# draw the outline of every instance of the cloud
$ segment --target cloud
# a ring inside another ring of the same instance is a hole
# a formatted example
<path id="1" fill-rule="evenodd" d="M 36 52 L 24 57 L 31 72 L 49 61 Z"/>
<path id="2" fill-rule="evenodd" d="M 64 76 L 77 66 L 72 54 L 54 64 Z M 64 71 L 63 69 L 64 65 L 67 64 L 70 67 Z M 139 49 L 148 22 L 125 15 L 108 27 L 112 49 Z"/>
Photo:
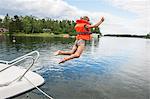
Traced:
<path id="1" fill-rule="evenodd" d="M 149 21 L 150 21 L 148 12 L 150 12 L 149 9 L 150 6 L 148 5 L 149 1 L 147 0 L 123 0 L 125 1 L 119 0 L 105 0 L 109 3 L 115 7 L 129 11 L 134 13 L 138 16 L 133 20 L 121 17 L 117 15 L 111 13 L 101 12 L 92 12 L 83 10 L 76 7 L 68 4 L 65 0 L 4 0 L 0 0 L 0 16 L 5 15 L 7 14 L 5 13 L 9 13 L 9 15 L 31 15 L 39 17 L 47 17 L 57 19 L 69 19 L 74 20 L 80 17 L 80 16 L 87 15 L 91 18 L 92 22 L 94 23 L 98 20 L 99 20 L 100 15 L 105 17 L 105 21 L 101 27 L 101 32 L 105 33 L 103 34 L 112 33 L 128 33 L 139 34 L 146 33 L 150 32 L 149 28 L 150 26 L 148 22 Z"/>
<path id="2" fill-rule="evenodd" d="M 0 7 L 1 14 L 5 14 L 8 13 L 12 15 L 16 14 L 20 13 L 18 14 L 27 15 L 32 15 L 40 17 L 64 17 L 69 15 L 72 16 L 74 11 L 76 8 L 73 7 L 68 5 L 67 3 L 61 0 L 7 0 L 3 1 L 1 0 L 0 3 L 1 4 Z"/>
<path id="3" fill-rule="evenodd" d="M 105 0 L 107 1 L 113 5 L 115 6 L 129 11 L 132 12 L 139 14 L 139 13 L 143 14 L 144 12 L 144 14 L 149 10 L 150 10 L 150 9 L 147 9 L 150 7 L 150 5 L 149 7 L 150 1 L 148 0 Z"/>
<path id="4" fill-rule="evenodd" d="M 146 34 L 150 32 L 150 22 L 149 24 L 150 20 L 150 1 L 148 0 L 105 0 L 107 1 L 112 5 L 118 8 L 123 9 L 130 12 L 135 13 L 136 17 L 135 19 L 131 20 L 126 24 L 126 28 L 132 32 L 132 33 L 139 34 Z"/>

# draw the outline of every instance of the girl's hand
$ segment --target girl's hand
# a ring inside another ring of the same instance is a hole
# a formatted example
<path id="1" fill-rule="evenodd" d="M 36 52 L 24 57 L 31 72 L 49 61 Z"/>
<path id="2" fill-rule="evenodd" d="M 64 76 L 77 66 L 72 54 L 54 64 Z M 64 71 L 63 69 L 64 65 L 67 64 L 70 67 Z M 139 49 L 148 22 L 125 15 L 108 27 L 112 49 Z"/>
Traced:
<path id="1" fill-rule="evenodd" d="M 102 23 L 104 21 L 104 17 L 102 17 L 101 19 Z"/>

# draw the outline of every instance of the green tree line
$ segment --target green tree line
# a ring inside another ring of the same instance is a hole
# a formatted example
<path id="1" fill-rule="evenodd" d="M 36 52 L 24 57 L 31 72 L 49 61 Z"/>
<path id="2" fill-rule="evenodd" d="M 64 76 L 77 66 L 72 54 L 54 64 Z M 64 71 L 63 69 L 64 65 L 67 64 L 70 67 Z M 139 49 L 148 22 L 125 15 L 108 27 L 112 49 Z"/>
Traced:
<path id="1" fill-rule="evenodd" d="M 0 18 L 0 28 L 5 28 L 9 30 L 9 33 L 24 33 L 28 34 L 33 33 L 45 33 L 45 32 L 57 34 L 63 34 L 76 35 L 74 28 L 74 27 L 76 23 L 74 21 L 70 20 L 56 20 L 49 18 L 45 18 L 41 19 L 34 16 L 20 16 L 16 15 L 12 17 L 11 18 L 8 14 L 3 18 L 4 19 Z M 97 26 L 97 28 L 92 29 L 92 32 L 99 33 L 100 33 L 101 35 L 100 30 Z"/>

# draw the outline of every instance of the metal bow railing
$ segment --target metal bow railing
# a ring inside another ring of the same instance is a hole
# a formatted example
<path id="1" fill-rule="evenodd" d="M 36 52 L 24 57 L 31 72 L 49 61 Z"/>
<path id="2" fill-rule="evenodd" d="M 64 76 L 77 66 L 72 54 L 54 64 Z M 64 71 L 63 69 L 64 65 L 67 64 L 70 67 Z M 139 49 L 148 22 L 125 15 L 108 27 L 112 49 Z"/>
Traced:
<path id="1" fill-rule="evenodd" d="M 39 52 L 37 51 L 33 51 L 29 53 L 15 59 L 11 61 L 8 61 L 0 60 L 0 64 L 1 63 L 8 65 L 8 66 L 0 70 L 0 72 L 1 72 L 9 68 L 22 61 L 26 59 L 32 58 L 30 59 L 32 59 L 32 63 L 30 64 L 26 70 L 22 75 L 22 77 L 21 75 L 19 79 L 20 81 L 23 77 L 30 69 L 37 60 L 39 57 Z M 36 55 L 34 58 L 33 55 L 36 54 Z"/>

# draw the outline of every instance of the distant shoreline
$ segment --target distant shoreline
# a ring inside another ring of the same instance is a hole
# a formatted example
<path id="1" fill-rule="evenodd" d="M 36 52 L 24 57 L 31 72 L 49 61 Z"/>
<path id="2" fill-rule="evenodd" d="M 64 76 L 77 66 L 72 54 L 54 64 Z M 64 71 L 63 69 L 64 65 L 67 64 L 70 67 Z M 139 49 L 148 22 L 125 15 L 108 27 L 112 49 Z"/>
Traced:
<path id="1" fill-rule="evenodd" d="M 71 38 L 73 37 L 74 39 L 74 36 L 68 36 L 70 35 L 64 34 L 56 34 L 58 35 L 51 33 L 34 33 L 30 34 L 22 33 L 16 33 L 12 34 L 6 33 L 5 35 L 19 36 L 23 36 L 32 37 L 63 37 L 67 38 L 72 37 Z M 114 37 L 125 37 L 138 38 L 150 39 L 150 36 L 148 35 L 137 35 L 123 34 L 106 34 L 102 36 L 107 37 L 105 36 Z M 0 34 L 0 35 L 4 35 L 5 34 Z M 67 35 L 67 37 L 65 36 Z"/>
<path id="2" fill-rule="evenodd" d="M 64 34 L 58 34 L 58 35 L 51 33 L 28 33 L 30 34 L 22 33 L 14 33 L 13 36 L 22 36 L 35 37 L 63 37 Z"/>
<path id="3" fill-rule="evenodd" d="M 74 38 L 74 36 L 71 36 L 67 34 L 57 34 L 57 35 L 53 33 L 28 33 L 30 34 L 22 33 L 15 33 L 11 34 L 7 33 L 5 33 L 1 35 L 14 36 L 18 36 L 19 38 L 19 36 L 32 37 L 59 37 L 70 38 L 68 37 Z"/>
<path id="4" fill-rule="evenodd" d="M 150 39 L 150 37 L 146 35 L 136 35 L 124 34 L 105 34 L 104 36 L 117 37 L 128 37 L 141 38 L 145 38 Z"/>

